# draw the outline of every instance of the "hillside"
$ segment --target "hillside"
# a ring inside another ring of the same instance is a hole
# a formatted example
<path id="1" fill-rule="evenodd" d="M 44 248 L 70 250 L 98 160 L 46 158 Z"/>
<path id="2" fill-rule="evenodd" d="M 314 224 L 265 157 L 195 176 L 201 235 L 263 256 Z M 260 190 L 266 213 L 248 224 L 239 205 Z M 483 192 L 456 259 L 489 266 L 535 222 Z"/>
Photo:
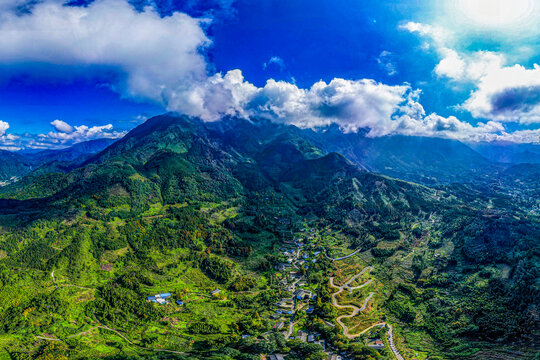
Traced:
<path id="1" fill-rule="evenodd" d="M 32 173 L 36 174 L 54 172 L 66 172 L 79 165 L 89 156 L 99 152 L 104 149 L 115 141 L 111 139 L 97 139 L 78 143 L 68 148 L 56 150 L 28 151 L 13 152 L 0 150 L 0 182 L 10 183 L 15 181 L 11 178 L 19 178 Z"/>
<path id="2" fill-rule="evenodd" d="M 9 151 L 0 150 L 0 182 L 7 182 L 14 177 L 22 176 L 32 170 L 32 165 L 25 157 Z"/>
<path id="3" fill-rule="evenodd" d="M 433 359 L 468 358 L 485 349 L 501 355 L 511 351 L 519 358 L 530 358 L 538 335 L 533 325 L 537 316 L 538 243 L 540 224 L 531 210 L 493 192 L 476 194 L 466 185 L 439 185 L 436 189 L 370 172 L 348 152 L 332 151 L 326 135 L 261 121 L 246 121 L 232 118 L 209 124 L 197 119 L 169 114 L 151 118 L 121 139 L 63 172 L 42 171 L 2 189 L 0 204 L 0 264 L 3 302 L 0 308 L 1 339 L 10 358 L 104 358 L 259 359 L 261 354 L 286 353 L 289 359 L 322 359 L 328 356 L 319 345 L 302 341 L 302 330 L 356 359 L 389 359 L 393 356 L 382 329 L 372 326 L 382 322 L 392 326 L 392 341 L 406 358 Z M 339 295 L 339 304 L 356 304 L 360 314 L 348 318 L 346 310 L 333 306 L 331 278 L 341 284 L 367 266 L 372 267 L 347 294 Z M 456 149 L 470 165 L 487 161 L 454 142 L 445 144 L 444 150 Z M 519 167 L 508 169 L 505 176 L 533 188 L 535 176 L 522 177 Z M 443 146 L 438 140 L 413 140 L 424 147 Z M 168 294 L 163 305 L 145 299 L 156 294 Z M 366 345 L 383 338 L 386 348 L 378 351 Z M 354 334 L 365 330 L 365 335 L 347 338 L 342 331 L 343 323 Z M 444 162 L 435 151 L 429 157 L 432 164 Z M 401 138 L 379 140 L 405 147 Z M 298 289 L 315 295 L 295 300 Z M 349 146 L 361 152 L 357 137 Z M 424 156 L 418 151 L 412 170 Z M 390 163 L 403 165 L 405 160 L 396 158 Z M 381 161 L 383 155 L 363 157 Z"/>

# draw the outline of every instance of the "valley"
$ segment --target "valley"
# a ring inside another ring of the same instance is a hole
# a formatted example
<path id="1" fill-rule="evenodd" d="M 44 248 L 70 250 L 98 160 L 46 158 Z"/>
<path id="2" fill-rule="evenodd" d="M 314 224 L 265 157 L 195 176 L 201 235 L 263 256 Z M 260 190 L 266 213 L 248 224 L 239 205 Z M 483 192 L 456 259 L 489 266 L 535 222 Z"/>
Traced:
<path id="1" fill-rule="evenodd" d="M 402 180 L 365 170 L 357 164 L 358 159 L 330 151 L 319 135 L 293 127 L 236 120 L 208 124 L 197 119 L 169 114 L 152 118 L 103 150 L 54 166 L 46 164 L 0 190 L 0 296 L 0 359 L 129 359 L 154 358 L 252 360 L 285 358 L 289 360 L 314 359 L 482 359 L 497 354 L 500 358 L 533 359 L 536 339 L 539 222 L 536 213 L 535 176 L 501 179 L 498 189 L 484 189 L 486 182 L 450 183 L 441 179 L 435 185 Z"/>

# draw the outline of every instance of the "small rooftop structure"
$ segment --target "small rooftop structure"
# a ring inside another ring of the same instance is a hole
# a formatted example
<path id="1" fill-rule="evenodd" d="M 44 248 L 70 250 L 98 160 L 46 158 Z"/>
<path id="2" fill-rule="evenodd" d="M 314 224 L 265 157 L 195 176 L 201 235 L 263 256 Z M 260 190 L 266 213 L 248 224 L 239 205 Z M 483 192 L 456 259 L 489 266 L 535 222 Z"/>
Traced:
<path id="1" fill-rule="evenodd" d="M 309 307 L 306 311 L 307 314 L 309 314 L 313 313 L 314 309 L 311 307 Z"/>
<path id="2" fill-rule="evenodd" d="M 314 342 L 315 340 L 315 336 L 313 335 L 308 335 L 307 340 L 309 342 Z"/>
<path id="3" fill-rule="evenodd" d="M 373 342 L 368 344 L 367 346 L 372 348 L 375 349 L 381 349 L 385 347 L 383 342 L 379 339 Z"/>
<path id="4" fill-rule="evenodd" d="M 162 294 L 158 294 L 151 296 L 146 297 L 146 300 L 149 301 L 160 304 L 165 304 L 167 303 L 166 299 L 172 296 L 171 295 L 170 293 L 160 293 Z"/>
<path id="5" fill-rule="evenodd" d="M 273 354 L 269 356 L 269 360 L 284 360 L 284 355 L 282 354 Z"/>
<path id="6" fill-rule="evenodd" d="M 294 297 L 295 295 L 298 300 L 310 299 L 312 297 L 312 293 L 310 290 L 298 289 L 294 292 Z"/>
<path id="7" fill-rule="evenodd" d="M 307 340 L 308 334 L 304 331 L 303 330 L 299 330 L 297 334 L 296 339 L 301 340 L 299 341 L 306 342 Z"/>
<path id="8" fill-rule="evenodd" d="M 212 295 L 216 295 L 220 294 L 221 290 L 221 289 L 218 288 L 218 289 L 213 290 L 211 293 Z"/>
<path id="9" fill-rule="evenodd" d="M 284 322 L 280 322 L 276 323 L 273 327 L 273 329 L 275 329 L 279 330 L 283 328 L 284 326 Z"/>
<path id="10" fill-rule="evenodd" d="M 282 271 L 287 269 L 291 267 L 292 266 L 288 263 L 281 263 L 276 266 L 277 270 Z"/>
<path id="11" fill-rule="evenodd" d="M 184 304 L 184 302 L 180 300 L 176 300 L 176 304 L 180 306 L 183 306 Z"/>

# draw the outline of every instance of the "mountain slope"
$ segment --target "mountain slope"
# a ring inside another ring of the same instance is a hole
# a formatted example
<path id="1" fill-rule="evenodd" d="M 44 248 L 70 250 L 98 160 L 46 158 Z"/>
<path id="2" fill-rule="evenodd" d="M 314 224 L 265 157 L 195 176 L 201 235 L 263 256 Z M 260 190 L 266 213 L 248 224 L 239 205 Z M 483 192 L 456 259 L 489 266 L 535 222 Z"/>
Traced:
<path id="1" fill-rule="evenodd" d="M 29 151 L 22 151 L 18 153 L 0 150 L 0 182 L 9 180 L 13 177 L 22 177 L 29 174 L 37 169 L 37 174 L 53 172 L 65 172 L 78 166 L 85 158 L 102 150 L 116 141 L 112 139 L 98 139 L 78 143 L 68 148 L 57 150 Z"/>
<path id="2" fill-rule="evenodd" d="M 385 321 L 399 329 L 400 348 L 411 358 L 417 351 L 433 358 L 465 359 L 481 348 L 497 352 L 511 342 L 528 354 L 537 337 L 532 325 L 537 317 L 538 239 L 540 228 L 537 217 L 493 195 L 484 196 L 467 185 L 441 186 L 437 189 L 373 173 L 358 165 L 355 151 L 374 164 L 384 161 L 384 155 L 375 152 L 374 139 L 348 134 L 324 134 L 266 122 L 229 119 L 215 123 L 169 114 L 150 119 L 113 144 L 65 172 L 39 173 L 3 188 L 0 203 L 0 268 L 2 275 L 0 325 L 11 353 L 62 352 L 63 347 L 50 349 L 38 342 L 44 337 L 68 341 L 71 358 L 105 358 L 119 349 L 108 332 L 88 333 L 98 322 L 116 331 L 144 348 L 181 352 L 189 359 L 255 359 L 272 351 L 289 351 L 300 359 L 307 358 L 304 345 L 283 339 L 250 342 L 240 335 L 274 334 L 277 301 L 292 295 L 282 284 L 290 275 L 275 268 L 287 261 L 283 248 L 303 251 L 302 261 L 294 269 L 318 297 L 310 302 L 312 316 L 299 309 L 292 319 L 301 327 L 317 333 L 341 352 L 364 358 L 367 352 L 377 358 L 389 357 L 345 338 L 337 325 L 330 330 L 320 319 L 332 322 L 343 313 L 331 307 L 329 277 L 347 277 L 361 267 L 372 265 L 368 290 L 374 294 L 365 312 L 350 321 L 360 321 L 360 328 Z M 425 154 L 430 146 L 459 153 L 453 158 L 481 164 L 485 161 L 457 143 L 414 138 L 411 145 L 397 138 L 382 140 L 394 155 L 401 146 L 417 167 L 412 176 L 428 161 L 431 173 L 449 177 L 447 166 L 437 153 Z M 505 177 L 511 182 L 534 184 L 536 168 L 529 164 L 508 169 Z M 150 295 L 169 292 L 186 303 L 178 306 L 173 302 L 163 306 L 143 300 Z M 323 255 L 330 252 L 355 255 L 337 262 Z M 396 156 L 388 161 L 395 167 L 406 167 L 405 155 Z M 363 302 L 366 294 L 358 291 L 349 293 L 351 303 Z M 73 342 L 70 335 L 85 334 L 83 342 Z M 345 154 L 329 151 L 331 146 L 346 149 Z M 221 294 L 209 294 L 219 287 Z"/>
<path id="3" fill-rule="evenodd" d="M 25 157 L 15 153 L 7 151 L 0 150 L 0 183 L 10 180 L 11 178 L 21 176 L 29 172 L 32 168 L 32 163 Z"/>
<path id="4" fill-rule="evenodd" d="M 64 149 L 56 150 L 45 150 L 27 155 L 25 156 L 30 159 L 30 160 L 39 164 L 47 164 L 53 162 L 69 162 L 77 159 L 83 156 L 94 154 L 99 152 L 115 142 L 115 139 L 96 139 L 78 143 Z"/>
<path id="5" fill-rule="evenodd" d="M 301 193 L 307 204 L 329 201 L 318 194 L 330 193 L 333 186 L 346 187 L 345 192 L 354 191 L 356 195 L 330 201 L 354 201 L 348 205 L 373 209 L 390 206 L 387 200 L 382 207 L 379 202 L 381 187 L 387 188 L 384 198 L 416 196 L 418 201 L 424 197 L 434 198 L 433 192 L 429 193 L 421 187 L 385 178 L 362 171 L 339 154 L 326 154 L 307 140 L 289 132 L 278 131 L 267 137 L 269 129 L 264 125 L 260 140 L 255 137 L 249 145 L 240 137 L 232 138 L 227 129 L 219 129 L 213 124 L 206 124 L 196 119 L 166 115 L 153 118 L 135 129 L 103 151 L 87 160 L 83 166 L 66 175 L 45 175 L 39 179 L 44 183 L 51 182 L 50 191 L 42 191 L 50 197 L 46 200 L 56 204 L 72 204 L 87 203 L 91 209 L 129 206 L 132 211 L 142 212 L 154 203 L 168 204 L 186 201 L 209 201 L 245 196 L 246 191 L 272 188 L 278 191 L 285 185 Z M 37 191 L 25 194 L 23 187 L 12 186 L 5 189 L 5 196 L 23 199 L 33 197 Z M 261 125 L 244 123 L 243 127 L 256 128 Z M 252 174 L 246 177 L 248 171 Z M 384 184 L 378 187 L 376 183 Z"/>
<path id="6" fill-rule="evenodd" d="M 487 158 L 497 162 L 513 164 L 526 163 L 540 163 L 540 145 L 536 144 L 519 144 L 504 142 L 491 142 L 489 143 L 483 142 L 473 143 L 468 145 Z"/>
<path id="7" fill-rule="evenodd" d="M 336 126 L 332 126 L 323 132 L 314 132 L 306 131 L 306 135 L 311 138 L 317 145 L 330 152 L 334 151 L 342 154 L 358 165 L 368 170 L 403 179 L 429 184 L 457 182 L 463 182 L 498 170 L 496 164 L 485 158 L 465 144 L 455 140 L 446 139 L 395 135 L 375 138 L 367 138 L 363 132 L 358 133 L 344 134 Z"/>

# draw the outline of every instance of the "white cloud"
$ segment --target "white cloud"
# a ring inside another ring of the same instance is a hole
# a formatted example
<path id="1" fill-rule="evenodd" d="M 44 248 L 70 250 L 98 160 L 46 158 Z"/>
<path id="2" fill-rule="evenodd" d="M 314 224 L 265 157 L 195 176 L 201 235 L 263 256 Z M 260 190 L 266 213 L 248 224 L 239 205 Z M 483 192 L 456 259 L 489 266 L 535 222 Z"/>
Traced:
<path id="1" fill-rule="evenodd" d="M 440 27 L 427 24 L 420 23 L 414 22 L 407 22 L 399 26 L 399 29 L 409 31 L 407 32 L 415 33 L 422 37 L 431 39 L 435 44 L 437 48 L 442 46 L 447 43 L 451 41 L 452 35 L 451 33 Z M 423 45 L 426 49 L 429 48 L 429 44 L 425 43 Z"/>
<path id="2" fill-rule="evenodd" d="M 378 64 L 386 71 L 389 76 L 393 76 L 397 74 L 398 72 L 395 64 L 393 61 L 393 53 L 385 50 L 380 53 L 380 54 L 378 58 L 376 59 Z"/>
<path id="3" fill-rule="evenodd" d="M 407 23 L 400 28 L 426 37 L 431 38 L 441 59 L 433 71 L 440 77 L 445 77 L 458 82 L 472 83 L 475 88 L 470 95 L 470 97 L 459 107 L 470 112 L 473 117 L 503 122 L 516 122 L 525 124 L 540 123 L 540 65 L 534 64 L 532 68 L 527 68 L 519 64 L 507 65 L 507 60 L 504 54 L 486 51 L 477 51 L 470 54 L 461 54 L 447 46 L 448 36 L 443 36 L 444 31 L 429 25 L 414 23 Z"/>
<path id="4" fill-rule="evenodd" d="M 439 62 L 435 68 L 435 73 L 440 76 L 448 77 L 454 79 L 461 78 L 465 75 L 466 63 L 457 52 L 451 49 L 445 49 L 441 52 L 445 53 L 443 59 Z"/>
<path id="5" fill-rule="evenodd" d="M 1 121 L 0 119 L 0 136 L 4 136 L 7 130 L 8 128 L 9 130 L 9 123 L 4 121 Z"/>
<path id="6" fill-rule="evenodd" d="M 235 115 L 245 117 L 264 117 L 276 122 L 295 125 L 302 128 L 323 126 L 333 123 L 339 124 L 344 131 L 355 131 L 360 128 L 370 127 L 370 136 L 384 135 L 391 132 L 394 126 L 393 115 L 406 105 L 407 97 L 411 90 L 407 85 L 391 86 L 364 79 L 355 81 L 336 78 L 328 83 L 321 81 L 314 84 L 308 89 L 302 89 L 294 84 L 283 81 L 268 80 L 264 87 L 257 87 L 244 80 L 241 70 L 232 70 L 223 75 L 218 73 L 193 91 L 194 95 L 189 101 L 192 105 L 190 115 L 199 116 L 208 121 L 218 120 L 224 115 Z M 174 111 L 186 108 L 183 97 L 175 97 L 169 104 L 169 109 Z"/>
<path id="7" fill-rule="evenodd" d="M 0 120 L 0 149 L 2 150 L 6 150 L 10 151 L 19 150 L 20 148 L 17 144 L 17 139 L 18 141 L 19 137 L 12 134 L 6 133 L 10 126 L 9 123 L 4 121 Z"/>
<path id="8" fill-rule="evenodd" d="M 58 131 L 64 133 L 70 133 L 74 131 L 74 129 L 71 125 L 61 120 L 57 119 L 53 121 L 52 120 L 51 125 Z"/>
<path id="9" fill-rule="evenodd" d="M 476 141 L 485 140 L 490 137 L 504 132 L 505 128 L 501 123 L 490 121 L 486 123 L 479 123 L 475 126 L 460 120 L 453 116 L 445 117 L 433 113 L 422 118 L 403 117 L 399 133 L 406 135 L 412 135 L 450 138 L 459 140 L 470 141 Z"/>
<path id="10" fill-rule="evenodd" d="M 124 0 L 98 0 L 85 7 L 65 6 L 57 0 L 46 0 L 34 4 L 30 12 L 19 14 L 11 10 L 0 10 L 0 64 L 52 64 L 68 68 L 93 67 L 115 71 L 121 74 L 110 86 L 124 96 L 148 99 L 161 103 L 169 110 L 200 117 L 207 121 L 217 121 L 225 115 L 268 118 L 273 121 L 308 128 L 321 127 L 335 122 L 346 132 L 356 131 L 361 128 L 370 128 L 368 136 L 381 136 L 389 134 L 402 134 L 451 137 L 465 139 L 489 133 L 502 135 L 504 128 L 497 121 L 473 126 L 452 117 L 444 118 L 434 114 L 427 116 L 419 100 L 419 92 L 406 84 L 391 86 L 367 79 L 351 80 L 336 78 L 328 83 L 320 81 L 307 88 L 301 88 L 291 82 L 269 80 L 260 88 L 246 81 L 239 69 L 211 75 L 203 50 L 211 44 L 203 29 L 203 21 L 178 12 L 163 18 L 151 7 L 138 12 Z M 103 137 L 118 138 L 124 133 L 113 130 L 112 125 L 100 126 L 72 126 L 60 119 L 51 123 L 55 130 L 32 139 L 25 137 L 10 140 L 5 137 L 6 128 L 1 142 L 17 143 L 30 147 L 52 147 L 67 146 L 80 141 Z M 440 53 L 443 60 L 436 71 L 438 75 L 459 79 L 472 75 L 478 79 L 489 79 L 494 62 L 479 66 L 446 48 L 448 54 Z M 402 28 L 432 38 L 439 50 L 451 36 L 440 28 L 417 23 L 407 23 Z M 266 64 L 284 65 L 282 58 L 273 57 Z M 483 98 L 479 92 L 478 103 L 483 104 Z M 381 54 L 384 59 L 390 54 Z"/>
<path id="11" fill-rule="evenodd" d="M 261 117 L 280 123 L 289 124 L 304 128 L 318 128 L 337 123 L 344 132 L 352 132 L 362 129 L 369 129 L 368 136 L 373 137 L 396 134 L 452 138 L 465 141 L 473 141 L 510 138 L 501 122 L 491 121 L 474 126 L 451 116 L 447 118 L 434 114 L 427 115 L 419 101 L 420 91 L 414 90 L 408 85 L 390 86 L 366 79 L 354 81 L 336 78 L 328 83 L 320 81 L 305 89 L 284 81 L 268 80 L 264 87 L 258 87 L 244 80 L 241 70 L 231 70 L 224 75 L 217 74 L 210 78 L 208 82 L 193 91 L 198 95 L 191 102 L 198 105 L 190 115 L 199 116 L 208 121 L 220 120 L 225 114 L 247 118 Z M 540 132 L 533 131 L 523 138 L 529 141 L 540 141 Z M 175 110 L 175 103 L 169 103 L 170 110 Z M 512 136 L 513 141 L 520 142 L 518 136 Z"/>
<path id="12" fill-rule="evenodd" d="M 90 127 L 85 125 L 77 126 L 72 126 L 65 122 L 60 120 L 56 120 L 51 123 L 56 131 L 51 131 L 45 134 L 40 134 L 36 135 L 27 133 L 20 135 L 5 133 L 9 126 L 8 122 L 0 121 L 0 149 L 9 150 L 19 150 L 25 148 L 41 149 L 58 148 L 64 148 L 83 141 L 105 138 L 114 139 L 120 138 L 125 135 L 126 131 L 116 131 L 111 124 Z"/>
<path id="13" fill-rule="evenodd" d="M 211 44 L 201 27 L 202 21 L 178 12 L 163 18 L 152 8 L 148 6 L 140 13 L 124 0 L 98 0 L 85 7 L 64 6 L 61 1 L 47 0 L 33 6 L 31 13 L 18 14 L 14 11 L 0 11 L 0 64 L 41 63 L 68 66 L 77 66 L 84 65 L 111 68 L 125 74 L 118 84 L 111 84 L 125 95 L 148 98 L 161 102 L 171 88 L 178 93 L 188 90 L 193 82 L 203 80 L 206 76 L 206 61 L 200 50 Z"/>
<path id="14" fill-rule="evenodd" d="M 89 127 L 85 125 L 77 126 L 73 127 L 63 121 L 63 126 L 71 128 L 72 130 L 68 132 L 58 128 L 59 131 L 52 131 L 45 134 L 41 134 L 37 135 L 37 143 L 45 143 L 57 145 L 71 145 L 79 142 L 103 138 L 108 138 L 112 139 L 119 138 L 125 135 L 125 132 L 119 132 L 114 130 L 112 124 L 108 124 L 103 126 L 95 126 Z M 30 142 L 29 146 L 32 146 L 32 142 Z"/>
<path id="15" fill-rule="evenodd" d="M 266 69 L 274 65 L 276 66 L 282 71 L 286 68 L 285 63 L 283 59 L 277 56 L 272 56 L 267 62 L 263 63 L 263 69 Z"/>
<path id="16" fill-rule="evenodd" d="M 464 103 L 462 107 L 470 112 L 474 116 L 478 118 L 486 118 L 501 121 L 507 121 L 525 123 L 540 123 L 540 66 L 536 64 L 532 69 L 528 69 L 520 65 L 509 66 L 493 68 L 480 78 L 477 85 L 477 89 L 473 92 L 468 100 Z"/>

